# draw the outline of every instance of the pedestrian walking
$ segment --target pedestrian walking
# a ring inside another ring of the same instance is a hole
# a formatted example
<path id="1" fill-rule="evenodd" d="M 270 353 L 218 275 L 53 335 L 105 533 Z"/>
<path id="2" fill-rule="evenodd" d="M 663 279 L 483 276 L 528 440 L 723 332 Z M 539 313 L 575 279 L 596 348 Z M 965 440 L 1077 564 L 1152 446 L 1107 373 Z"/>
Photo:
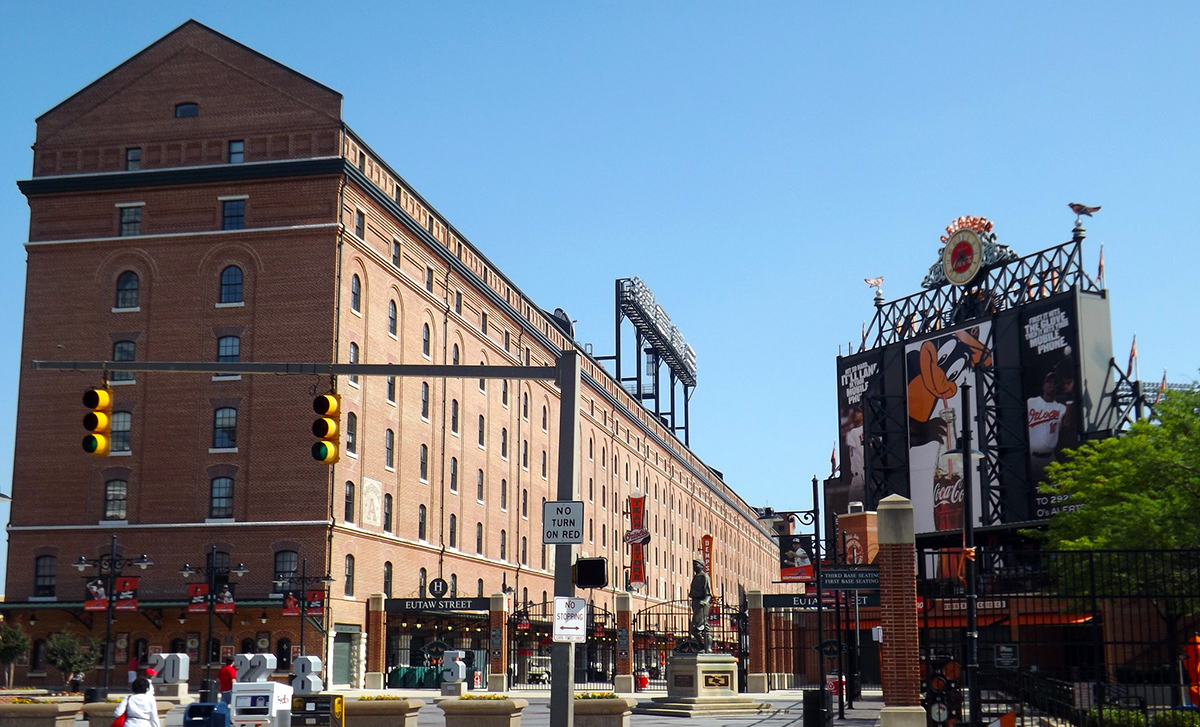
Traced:
<path id="1" fill-rule="evenodd" d="M 114 715 L 117 719 L 124 716 L 124 727 L 162 727 L 160 722 L 155 698 L 151 689 L 150 681 L 143 676 L 134 680 L 131 686 L 131 694 L 123 698 L 117 706 Z"/>

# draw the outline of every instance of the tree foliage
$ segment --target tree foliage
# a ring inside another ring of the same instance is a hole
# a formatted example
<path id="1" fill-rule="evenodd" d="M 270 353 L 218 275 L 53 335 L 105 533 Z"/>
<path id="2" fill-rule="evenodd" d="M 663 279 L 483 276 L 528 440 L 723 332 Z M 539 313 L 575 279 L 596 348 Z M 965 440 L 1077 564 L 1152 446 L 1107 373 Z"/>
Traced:
<path id="1" fill-rule="evenodd" d="M 89 636 L 82 640 L 66 631 L 52 634 L 47 641 L 44 654 L 44 661 L 64 675 L 64 683 L 68 683 L 75 674 L 81 674 L 94 666 L 101 653 L 99 642 Z"/>
<path id="2" fill-rule="evenodd" d="M 13 664 L 22 655 L 28 653 L 31 643 L 29 637 L 17 626 L 6 623 L 0 629 L 0 667 L 3 667 L 7 678 L 6 685 L 11 688 L 13 684 Z"/>
<path id="3" fill-rule="evenodd" d="M 1200 390 L 1170 391 L 1156 407 L 1154 419 L 1137 422 L 1125 436 L 1090 442 L 1068 453 L 1066 461 L 1050 466 L 1046 488 L 1053 493 L 1070 496 L 1070 502 L 1081 507 L 1055 516 L 1046 533 L 1050 548 L 1062 550 L 1113 549 L 1175 549 L 1200 548 Z"/>

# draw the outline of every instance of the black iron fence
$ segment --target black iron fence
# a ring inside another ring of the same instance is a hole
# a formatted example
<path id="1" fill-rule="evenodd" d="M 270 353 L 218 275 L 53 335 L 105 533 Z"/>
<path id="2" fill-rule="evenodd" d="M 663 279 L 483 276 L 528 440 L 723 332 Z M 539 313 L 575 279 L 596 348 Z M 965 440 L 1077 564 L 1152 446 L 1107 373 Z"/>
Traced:
<path id="1" fill-rule="evenodd" d="M 510 684 L 512 689 L 548 689 L 551 683 L 551 652 L 552 648 L 553 600 L 540 603 L 528 602 L 511 615 L 508 623 Z M 601 606 L 589 603 L 586 641 L 575 645 L 574 684 L 578 690 L 612 690 L 616 668 L 616 615 Z"/>
<path id="2" fill-rule="evenodd" d="M 633 619 L 633 666 L 635 673 L 645 677 L 648 689 L 666 689 L 666 665 L 668 657 L 680 641 L 690 638 L 689 631 L 692 615 L 690 600 L 676 600 L 653 605 L 635 613 Z M 709 620 L 713 652 L 731 654 L 738 659 L 739 687 L 745 689 L 749 639 L 746 612 L 735 605 L 726 605 L 719 597 L 713 597 Z"/>
<path id="3" fill-rule="evenodd" d="M 1189 641 L 1200 629 L 1200 550 L 1148 551 L 1020 551 L 980 548 L 977 552 L 978 677 L 983 713 L 973 722 L 985 724 L 1009 712 L 1030 724 L 1068 723 L 1085 727 L 1136 725 L 1146 727 L 1154 720 L 1177 719 L 1171 710 L 1189 705 L 1188 672 L 1197 666 L 1186 659 Z M 966 611 L 963 554 L 960 549 L 922 550 L 917 564 L 924 699 L 932 725 L 947 725 L 965 719 Z"/>

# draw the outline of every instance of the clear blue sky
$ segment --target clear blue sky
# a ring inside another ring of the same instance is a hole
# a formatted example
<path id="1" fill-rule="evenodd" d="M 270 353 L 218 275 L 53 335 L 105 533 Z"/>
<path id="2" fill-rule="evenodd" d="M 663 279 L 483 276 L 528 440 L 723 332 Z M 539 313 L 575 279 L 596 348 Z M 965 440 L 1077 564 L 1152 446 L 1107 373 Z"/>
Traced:
<path id="1" fill-rule="evenodd" d="M 14 182 L 30 176 L 34 118 L 191 17 L 345 94 L 344 119 L 543 308 L 564 307 L 577 322 L 577 337 L 603 354 L 613 350 L 613 279 L 637 274 L 647 282 L 699 356 L 699 384 L 692 401 L 692 448 L 753 503 L 807 508 L 810 476 L 826 473 L 836 432 L 834 357 L 873 311 L 864 277 L 885 276 L 884 294 L 895 298 L 917 291 L 945 225 L 963 213 L 994 219 L 999 239 L 1023 255 L 1070 238 L 1072 201 L 1105 207 L 1088 225 L 1087 266 L 1094 271 L 1099 242 L 1104 240 L 1115 354 L 1123 362 L 1136 331 L 1143 379 L 1192 381 L 1200 363 L 1194 302 L 1200 254 L 1188 221 L 1199 197 L 1200 73 L 1196 43 L 1200 4 L 1056 3 L 901 3 L 515 2 L 354 4 L 159 2 L 4 3 L 0 11 L 5 97 L 0 119 L 0 232 L 12 258 L 0 271 L 0 291 L 10 312 L 0 323 L 7 345 L 0 354 L 0 447 L 0 491 L 9 492 L 19 358 L 28 210 Z"/>

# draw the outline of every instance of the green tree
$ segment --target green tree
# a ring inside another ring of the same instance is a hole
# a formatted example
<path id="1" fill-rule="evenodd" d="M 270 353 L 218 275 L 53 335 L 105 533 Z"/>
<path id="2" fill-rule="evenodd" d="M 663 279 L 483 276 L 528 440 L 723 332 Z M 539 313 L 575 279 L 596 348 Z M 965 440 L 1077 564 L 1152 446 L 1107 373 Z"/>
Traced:
<path id="1" fill-rule="evenodd" d="M 44 660 L 64 676 L 64 684 L 68 684 L 75 675 L 81 675 L 94 666 L 101 653 L 99 643 L 93 638 L 89 636 L 81 640 L 73 634 L 64 631 L 51 635 L 45 645 Z"/>
<path id="2" fill-rule="evenodd" d="M 15 661 L 22 655 L 28 653 L 31 643 L 29 637 L 17 626 L 10 624 L 5 624 L 0 629 L 0 666 L 3 666 L 6 676 L 6 686 L 10 688 L 13 686 L 13 670 Z"/>
<path id="3" fill-rule="evenodd" d="M 1122 549 L 1175 549 L 1200 548 L 1200 390 L 1170 391 L 1155 408 L 1155 417 L 1135 423 L 1129 432 L 1120 437 L 1090 442 L 1068 453 L 1066 461 L 1049 467 L 1047 490 L 1070 497 L 1070 502 L 1081 506 L 1052 518 L 1046 535 L 1050 548 L 1063 550 Z"/>

